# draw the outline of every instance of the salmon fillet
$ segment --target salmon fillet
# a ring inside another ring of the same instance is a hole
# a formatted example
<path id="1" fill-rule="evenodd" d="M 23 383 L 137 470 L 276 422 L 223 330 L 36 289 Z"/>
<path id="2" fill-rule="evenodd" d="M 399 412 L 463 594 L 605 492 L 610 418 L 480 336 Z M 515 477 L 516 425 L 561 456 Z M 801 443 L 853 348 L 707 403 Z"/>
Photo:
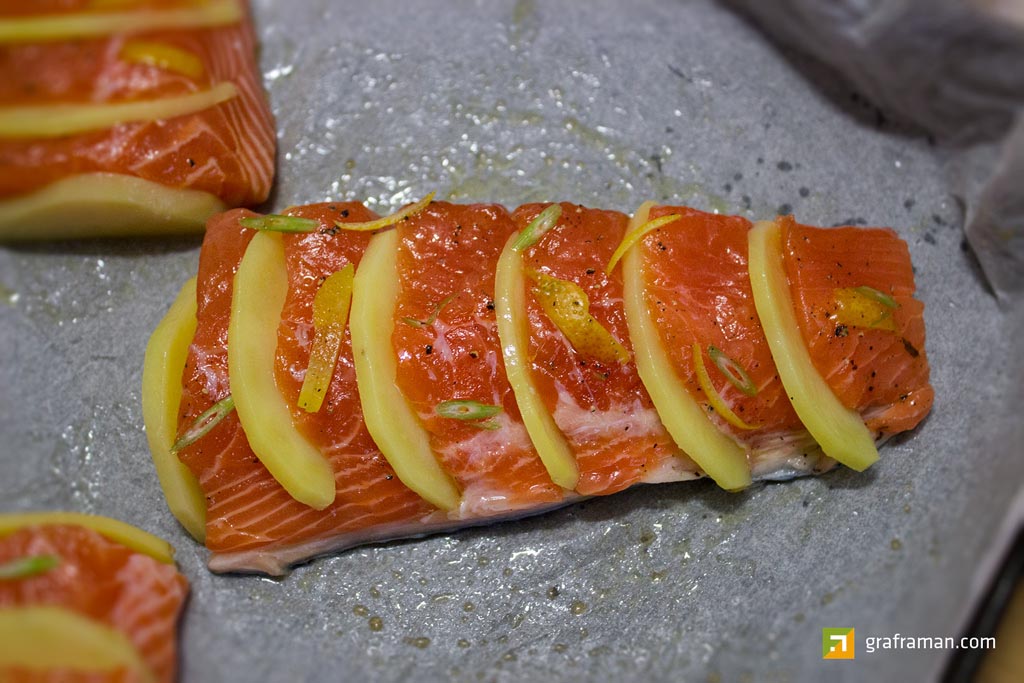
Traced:
<path id="1" fill-rule="evenodd" d="M 510 214 L 501 206 L 434 203 L 397 224 L 399 292 L 390 344 L 397 361 L 396 384 L 426 431 L 437 460 L 459 487 L 462 505 L 447 512 L 435 509 L 400 481 L 365 429 L 347 333 L 321 412 L 309 414 L 295 407 L 308 362 L 313 334 L 312 302 L 320 282 L 347 264 L 357 265 L 370 237 L 335 227 L 335 223 L 373 220 L 374 214 L 358 203 L 319 204 L 287 211 L 319 222 L 314 233 L 283 235 L 290 288 L 278 333 L 275 379 L 299 429 L 327 457 L 335 476 L 337 499 L 321 512 L 293 500 L 253 454 L 234 412 L 178 456 L 196 475 L 207 502 L 207 543 L 212 570 L 281 573 L 296 561 L 370 541 L 417 535 L 535 513 L 591 495 L 609 494 L 637 483 L 694 479 L 703 474 L 667 435 L 631 361 L 615 364 L 581 358 L 531 295 L 527 297 L 532 377 L 572 450 L 581 474 L 575 491 L 555 486 L 532 446 L 504 369 L 494 307 L 494 271 L 504 243 L 548 205 L 527 205 Z M 678 213 L 684 217 L 648 236 L 640 245 L 646 265 L 649 306 L 678 376 L 697 401 L 705 401 L 694 375 L 691 345 L 715 346 L 748 372 L 759 391 L 750 397 L 716 376 L 715 389 L 755 429 L 741 430 L 712 415 L 719 428 L 748 448 L 751 470 L 756 479 L 783 478 L 823 471 L 833 466 L 803 429 L 779 380 L 753 304 L 746 262 L 748 221 L 677 207 L 654 207 L 650 217 Z M 813 358 L 844 403 L 862 413 L 880 436 L 914 426 L 931 405 L 924 340 L 906 249 L 892 231 L 790 227 L 786 259 L 807 261 L 790 283 Z M 233 211 L 210 220 L 200 257 L 197 326 L 184 376 L 179 425 L 183 431 L 206 409 L 229 394 L 227 335 L 234 274 L 253 232 L 238 223 L 252 212 Z M 577 284 L 589 297 L 591 315 L 629 350 L 631 343 L 623 314 L 621 269 L 603 272 L 627 227 L 624 214 L 563 204 L 560 221 L 523 255 L 525 268 Z M 845 353 L 817 339 L 834 286 L 833 242 L 849 251 L 845 230 L 866 234 L 881 257 L 850 265 L 851 280 L 880 286 L 893 270 L 893 294 L 899 301 L 897 343 L 872 343 L 875 334 L 858 337 L 853 353 L 876 355 L 840 372 L 833 365 Z M 439 403 L 459 399 L 501 408 L 485 425 L 439 415 Z M 918 352 L 909 365 L 904 361 L 910 345 Z M 890 379 L 898 388 L 879 388 Z"/>
<path id="2" fill-rule="evenodd" d="M 0 108 L 134 102 L 184 95 L 208 89 L 219 83 L 233 83 L 238 95 L 216 106 L 165 120 L 124 123 L 109 128 L 51 138 L 10 138 L 0 133 L 0 200 L 23 196 L 67 177 L 98 172 L 129 175 L 172 188 L 198 190 L 215 196 L 228 206 L 255 205 L 267 199 L 273 178 L 275 143 L 274 123 L 262 90 L 255 57 L 255 41 L 250 20 L 244 17 L 231 25 L 181 29 L 155 29 L 132 35 L 116 35 L 51 42 L 0 44 Z M 174 48 L 197 58 L 202 65 L 200 74 L 185 74 L 174 69 L 124 58 L 125 45 L 141 42 Z M 19 0 L 0 0 L 0 20 L 32 15 L 57 17 L 83 13 L 98 14 L 87 0 L 24 3 Z M 178 1 L 155 1 L 123 6 L 121 11 L 196 6 Z"/>
<path id="3" fill-rule="evenodd" d="M 438 304 L 454 294 L 430 325 L 416 326 L 398 322 L 391 340 L 398 359 L 398 385 L 419 417 L 444 468 L 451 473 L 463 492 L 462 515 L 469 518 L 513 511 L 562 501 L 563 491 L 553 483 L 530 440 L 505 373 L 494 311 L 494 273 L 503 245 L 515 227 L 505 208 L 493 205 L 460 206 L 437 201 L 398 227 L 400 239 L 398 263 L 401 285 L 395 320 L 429 320 Z M 502 407 L 502 413 L 494 418 L 496 429 L 485 429 L 471 422 L 441 417 L 436 411 L 437 405 L 449 400 L 469 400 Z"/>
<path id="4" fill-rule="evenodd" d="M 678 480 L 696 472 L 696 466 L 678 448 L 661 423 L 633 363 L 607 363 L 581 357 L 544 312 L 534 296 L 528 299 L 531 369 L 547 407 L 571 445 L 580 469 L 580 480 L 576 490 L 583 495 L 602 495 L 616 492 L 635 484 Z M 590 299 L 590 313 L 630 351 L 631 346 L 624 313 L 621 268 L 605 275 L 605 267 L 625 233 L 629 218 L 620 212 L 592 209 L 563 202 L 559 222 L 526 254 L 526 267 L 579 285 Z M 524 229 L 548 204 L 532 204 L 518 208 L 513 216 L 517 229 Z"/>
<path id="5" fill-rule="evenodd" d="M 157 680 L 166 683 L 177 680 L 177 624 L 188 590 L 188 582 L 174 567 L 112 541 L 92 530 L 72 525 L 45 525 L 20 529 L 0 539 L 0 564 L 31 556 L 49 555 L 59 557 L 59 565 L 43 573 L 14 580 L 0 581 L 0 609 L 33 606 L 54 606 L 64 608 L 107 625 L 127 636 Z M 63 671 L 35 672 L 0 669 L 0 679 L 7 681 L 137 681 L 132 672 L 120 671 L 104 674 Z"/>
<path id="6" fill-rule="evenodd" d="M 211 568 L 242 569 L 280 573 L 287 564 L 332 549 L 336 539 L 350 537 L 364 542 L 396 534 L 408 534 L 445 522 L 432 507 L 401 483 L 366 431 L 356 386 L 350 336 L 346 334 L 323 406 L 316 414 L 293 408 L 293 418 L 301 430 L 325 452 L 336 475 L 337 498 L 329 508 L 320 512 L 295 501 L 270 474 L 251 449 L 234 412 L 203 438 L 178 455 L 197 477 L 207 501 L 207 545 L 213 553 Z M 357 264 L 370 237 L 361 233 L 337 231 L 333 221 L 366 221 L 376 216 L 357 202 L 306 206 L 288 213 L 320 221 L 321 230 L 307 235 L 285 235 L 285 251 L 289 275 L 289 292 L 279 329 L 276 379 L 281 390 L 296 407 L 312 343 L 312 299 L 322 279 L 349 263 Z M 240 227 L 238 220 L 253 213 L 237 209 L 210 220 L 200 257 L 196 335 L 190 349 L 184 378 L 180 424 L 185 425 L 229 393 L 227 341 L 233 275 L 254 232 Z"/>
<path id="7" fill-rule="evenodd" d="M 647 277 L 645 295 L 678 377 L 709 413 L 717 426 L 747 447 L 753 473 L 762 475 L 790 468 L 800 472 L 827 469 L 834 464 L 822 454 L 798 418 L 780 380 L 754 305 L 748 270 L 747 233 L 753 225 L 743 217 L 711 214 L 680 206 L 660 206 L 651 208 L 650 219 L 679 214 L 682 218 L 656 230 L 641 246 Z M 699 345 L 716 390 L 728 406 L 753 429 L 740 429 L 715 413 L 697 380 L 692 347 Z M 746 370 L 757 392 L 750 397 L 718 374 L 707 352 L 713 346 Z"/>

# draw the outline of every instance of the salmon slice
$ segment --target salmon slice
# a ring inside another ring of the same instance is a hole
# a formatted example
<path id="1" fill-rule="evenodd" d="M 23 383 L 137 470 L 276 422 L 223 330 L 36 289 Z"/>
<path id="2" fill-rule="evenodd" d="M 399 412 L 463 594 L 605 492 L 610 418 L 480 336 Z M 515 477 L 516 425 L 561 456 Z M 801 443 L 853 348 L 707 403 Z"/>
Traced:
<path id="1" fill-rule="evenodd" d="M 547 407 L 574 452 L 581 473 L 576 491 L 583 495 L 606 495 L 642 482 L 676 481 L 694 475 L 698 467 L 680 452 L 661 423 L 633 362 L 609 363 L 582 357 L 546 314 L 534 296 L 527 297 L 530 334 L 531 373 Z M 631 352 L 622 301 L 623 291 L 621 268 L 606 276 L 605 267 L 624 235 L 629 219 L 625 214 L 564 203 L 558 222 L 525 254 L 525 267 L 580 286 L 591 301 L 590 314 Z M 519 207 L 512 216 L 517 230 L 523 230 L 548 204 L 532 204 Z"/>
<path id="2" fill-rule="evenodd" d="M 44 525 L 20 529 L 0 539 L 0 564 L 27 557 L 45 555 L 59 557 L 59 564 L 46 572 L 14 580 L 0 581 L 0 609 L 33 606 L 61 607 L 104 624 L 127 636 L 158 681 L 169 683 L 177 678 L 177 624 L 188 590 L 188 583 L 173 565 L 165 564 L 110 540 L 95 531 L 74 525 Z M 63 671 L 46 672 L 8 671 L 0 669 L 0 679 L 18 681 L 137 681 L 130 672 L 120 671 L 104 674 Z"/>
<path id="3" fill-rule="evenodd" d="M 320 512 L 295 501 L 278 483 L 252 451 L 234 412 L 201 439 L 178 455 L 196 476 L 207 500 L 207 546 L 212 552 L 211 569 L 280 572 L 290 563 L 309 556 L 385 536 L 408 533 L 443 522 L 443 516 L 400 482 L 366 431 L 356 385 L 350 338 L 346 331 L 335 370 L 321 410 L 310 414 L 296 407 L 313 338 L 312 300 L 324 278 L 350 263 L 357 264 L 370 238 L 366 233 L 339 231 L 334 221 L 368 221 L 377 217 L 358 202 L 305 206 L 288 213 L 321 222 L 318 232 L 284 236 L 289 288 L 279 330 L 276 369 L 277 386 L 293 409 L 293 419 L 303 433 L 325 453 L 336 476 L 336 499 L 330 507 Z M 183 429 L 205 410 L 229 394 L 227 339 L 233 275 L 254 231 L 239 226 L 239 218 L 255 215 L 243 209 L 216 216 L 208 225 L 199 265 L 197 328 L 186 365 L 179 423 Z"/>
<path id="4" fill-rule="evenodd" d="M 797 417 L 780 380 L 754 305 L 747 264 L 747 234 L 752 224 L 743 217 L 712 214 L 681 206 L 653 206 L 649 219 L 678 214 L 682 218 L 656 230 L 642 242 L 647 301 L 678 378 L 705 409 L 716 426 L 745 446 L 754 476 L 784 470 L 802 473 L 831 468 L 833 461 L 824 457 Z M 692 348 L 697 343 L 714 389 L 737 416 L 752 429 L 743 429 L 730 423 L 715 412 L 698 381 Z M 750 396 L 728 381 L 709 356 L 712 345 L 746 371 L 757 394 Z"/>
<path id="5" fill-rule="evenodd" d="M 555 486 L 531 443 L 505 372 L 494 307 L 494 273 L 501 250 L 513 232 L 529 223 L 546 205 L 528 205 L 511 214 L 497 205 L 461 206 L 435 201 L 388 229 L 396 230 L 398 293 L 389 348 L 398 362 L 395 383 L 423 429 L 442 469 L 456 481 L 462 503 L 449 513 L 433 508 L 400 481 L 364 426 L 348 331 L 321 411 L 309 414 L 296 407 L 313 339 L 312 302 L 322 280 L 350 263 L 358 267 L 371 234 L 340 229 L 334 222 L 365 222 L 376 216 L 359 203 L 321 204 L 290 209 L 289 214 L 317 220 L 318 231 L 283 235 L 289 288 L 277 336 L 276 383 L 300 432 L 327 456 L 336 477 L 336 501 L 321 512 L 295 501 L 260 463 L 233 413 L 178 455 L 196 476 L 207 501 L 207 542 L 212 570 L 281 573 L 297 561 L 362 543 L 418 535 L 535 513 L 591 495 L 611 493 L 637 483 L 691 479 L 701 475 L 697 466 L 674 446 L 656 416 L 632 360 L 613 364 L 581 359 L 531 294 L 527 298 L 531 371 L 543 399 L 573 449 L 582 476 L 574 492 Z M 716 393 L 754 429 L 739 429 L 711 413 L 715 425 L 747 448 L 756 479 L 785 478 L 831 468 L 796 416 L 783 389 L 755 311 L 747 270 L 748 221 L 677 207 L 655 207 L 650 217 L 678 213 L 684 216 L 641 241 L 650 305 L 677 374 L 700 404 L 708 402 L 695 378 L 691 345 L 699 344 Z M 880 432 L 891 433 L 912 424 L 900 411 L 928 409 L 927 363 L 908 257 L 891 232 L 855 230 L 836 250 L 869 256 L 862 265 L 848 264 L 850 282 L 884 289 L 901 303 L 895 317 L 900 331 L 886 347 L 872 334 L 854 335 L 856 367 L 825 373 L 833 387 Z M 182 430 L 229 392 L 227 337 L 234 274 L 254 233 L 238 222 L 253 213 L 238 209 L 210 220 L 199 260 L 197 326 L 184 375 L 179 424 Z M 592 316 L 629 350 L 631 344 L 624 319 L 621 269 L 603 273 L 627 226 L 623 214 L 563 204 L 560 222 L 522 255 L 526 269 L 576 283 L 589 297 Z M 795 226 L 788 236 L 789 258 L 802 260 L 792 279 L 795 300 L 807 325 L 823 320 L 838 275 L 830 245 L 846 230 L 822 230 Z M 758 392 L 750 397 L 728 382 L 706 353 L 711 344 L 748 373 Z M 437 406 L 453 399 L 501 409 L 485 419 L 462 420 L 440 414 Z M 895 367 L 880 355 L 867 357 L 868 345 L 910 357 L 910 347 L 919 353 L 912 368 Z M 834 344 L 815 348 L 812 335 L 806 335 L 817 360 L 842 356 Z"/>
<path id="6" fill-rule="evenodd" d="M 422 211 L 400 224 L 398 262 L 400 285 L 392 343 L 398 358 L 397 384 L 418 415 L 444 468 L 454 477 L 463 494 L 460 516 L 472 518 L 560 502 L 564 493 L 551 480 L 528 435 L 505 372 L 494 309 L 494 274 L 503 245 L 515 228 L 506 208 L 495 205 L 462 206 L 436 201 Z M 467 400 L 503 408 L 488 425 L 440 416 L 436 409 L 441 403 L 454 400 Z M 446 302 L 430 325 L 407 324 L 406 320 L 428 321 L 441 303 Z"/>
<path id="7" fill-rule="evenodd" d="M 229 82 L 237 88 L 237 96 L 211 108 L 165 120 L 119 124 L 108 129 L 46 139 L 0 139 L 0 199 L 25 195 L 66 177 L 99 172 L 129 175 L 172 188 L 199 190 L 218 197 L 227 207 L 258 204 L 267 198 L 273 178 L 275 143 L 274 123 L 263 93 L 255 57 L 255 37 L 247 16 L 241 22 L 221 27 L 147 31 L 136 35 L 0 46 L 0 107 L 131 102 L 183 95 L 209 89 L 215 84 Z M 188 75 L 172 69 L 125 59 L 123 50 L 127 44 L 141 41 L 167 46 L 195 56 L 202 64 L 201 73 Z M 0 19 L 39 14 L 60 15 L 94 11 L 86 1 L 27 3 L 16 0 L 1 0 Z M 145 3 L 150 8 L 183 7 L 190 3 L 162 1 Z M 117 10 L 138 11 L 143 6 L 131 3 Z"/>
<path id="8" fill-rule="evenodd" d="M 913 269 L 907 244 L 892 229 L 847 227 L 824 229 L 798 224 L 790 218 L 784 220 L 784 265 L 788 276 L 802 334 L 816 368 L 826 380 L 844 406 L 861 413 L 878 439 L 915 428 L 930 410 L 935 392 L 929 383 L 929 367 L 925 350 L 924 304 L 913 297 L 915 290 Z M 891 313 L 894 330 L 847 326 L 837 323 L 836 289 L 869 287 L 891 297 L 898 306 Z"/>

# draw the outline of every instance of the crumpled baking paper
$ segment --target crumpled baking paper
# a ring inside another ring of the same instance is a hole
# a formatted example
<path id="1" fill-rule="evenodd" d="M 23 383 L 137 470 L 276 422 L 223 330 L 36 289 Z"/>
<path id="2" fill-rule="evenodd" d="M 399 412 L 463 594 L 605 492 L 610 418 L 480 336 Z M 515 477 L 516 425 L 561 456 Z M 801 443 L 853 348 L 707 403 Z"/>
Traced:
<path id="1" fill-rule="evenodd" d="M 951 150 L 948 167 L 954 191 L 964 204 L 966 236 L 994 293 L 1004 305 L 1024 293 L 1024 117 L 1024 6 L 1014 0 L 785 0 L 768 3 L 757 0 L 725 0 L 727 4 L 745 14 L 776 40 L 814 57 L 837 70 L 882 110 L 922 128 Z"/>

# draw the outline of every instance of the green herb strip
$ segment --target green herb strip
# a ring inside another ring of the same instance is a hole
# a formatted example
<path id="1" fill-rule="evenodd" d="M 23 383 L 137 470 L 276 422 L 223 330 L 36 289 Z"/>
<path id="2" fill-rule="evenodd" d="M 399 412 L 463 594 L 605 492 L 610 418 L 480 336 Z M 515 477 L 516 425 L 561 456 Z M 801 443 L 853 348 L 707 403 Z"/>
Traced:
<path id="1" fill-rule="evenodd" d="M 523 251 L 532 246 L 549 230 L 556 224 L 561 215 L 562 211 L 561 206 L 557 204 L 553 204 L 541 212 L 522 232 L 513 244 L 512 249 L 516 251 Z"/>
<path id="2" fill-rule="evenodd" d="M 0 565 L 0 581 L 18 580 L 35 576 L 46 573 L 58 566 L 61 561 L 59 557 L 54 555 L 38 555 L 15 559 Z"/>
<path id="3" fill-rule="evenodd" d="M 178 439 L 171 448 L 172 453 L 176 453 L 182 449 L 194 443 L 206 435 L 235 409 L 233 396 L 229 394 L 201 414 Z"/>
<path id="4" fill-rule="evenodd" d="M 305 218 L 273 214 L 259 217 L 247 217 L 239 220 L 239 224 L 243 227 L 261 231 L 288 233 L 309 233 L 314 231 L 321 225 L 317 220 Z"/>
<path id="5" fill-rule="evenodd" d="M 733 360 L 716 347 L 712 345 L 708 347 L 708 353 L 713 362 L 731 384 L 740 391 L 746 395 L 752 397 L 757 395 L 758 389 L 751 379 L 747 372 Z"/>

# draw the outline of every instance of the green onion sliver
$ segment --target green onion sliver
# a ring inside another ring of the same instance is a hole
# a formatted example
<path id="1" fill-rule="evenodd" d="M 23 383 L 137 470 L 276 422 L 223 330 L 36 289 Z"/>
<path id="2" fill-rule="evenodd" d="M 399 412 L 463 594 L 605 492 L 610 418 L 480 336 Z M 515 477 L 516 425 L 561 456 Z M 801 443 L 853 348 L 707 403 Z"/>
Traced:
<path id="1" fill-rule="evenodd" d="M 196 442 L 207 434 L 235 409 L 233 396 L 229 394 L 198 416 L 192 424 L 178 439 L 171 448 L 172 453 L 176 453 L 182 449 Z"/>
<path id="2" fill-rule="evenodd" d="M 61 560 L 57 555 L 38 555 L 18 558 L 0 565 L 0 581 L 24 579 L 46 573 L 59 565 Z"/>
<path id="3" fill-rule="evenodd" d="M 491 405 L 469 400 L 450 400 L 438 404 L 435 409 L 436 413 L 442 417 L 463 420 L 479 420 L 492 417 L 502 412 L 502 407 L 495 405 Z"/>
<path id="4" fill-rule="evenodd" d="M 712 361 L 732 385 L 747 396 L 753 397 L 757 395 L 758 389 L 746 371 L 733 360 L 712 344 L 708 346 L 708 353 Z"/>
<path id="5" fill-rule="evenodd" d="M 243 227 L 262 231 L 286 233 L 307 233 L 315 231 L 321 224 L 313 219 L 273 214 L 264 216 L 241 218 L 238 223 Z"/>
<path id="6" fill-rule="evenodd" d="M 516 251 L 522 251 L 532 246 L 549 230 L 556 224 L 562 213 L 562 207 L 558 204 L 552 204 L 546 208 L 532 221 L 526 227 L 512 245 L 512 249 Z"/>
<path id="7" fill-rule="evenodd" d="M 885 306 L 891 309 L 897 309 L 899 305 L 894 298 L 874 288 L 866 286 L 859 286 L 852 289 L 860 294 Z"/>
<path id="8" fill-rule="evenodd" d="M 404 317 L 400 320 L 409 325 L 418 328 L 428 327 L 434 324 L 440 313 L 459 293 L 455 292 L 444 299 L 436 305 L 430 317 L 424 321 L 409 317 Z"/>

